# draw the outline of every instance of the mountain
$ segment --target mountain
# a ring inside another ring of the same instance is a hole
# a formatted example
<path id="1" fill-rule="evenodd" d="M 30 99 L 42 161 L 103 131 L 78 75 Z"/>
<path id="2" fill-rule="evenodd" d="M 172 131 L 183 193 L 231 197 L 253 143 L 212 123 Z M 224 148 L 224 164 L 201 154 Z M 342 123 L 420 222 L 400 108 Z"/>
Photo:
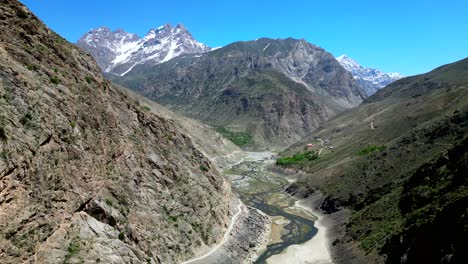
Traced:
<path id="1" fill-rule="evenodd" d="M 158 65 L 138 65 L 123 77 L 108 75 L 113 81 L 131 89 L 177 112 L 216 127 L 221 131 L 240 133 L 248 138 L 253 137 L 250 146 L 262 147 L 287 146 L 308 134 L 334 115 L 361 103 L 365 95 L 350 73 L 341 66 L 330 53 L 304 40 L 292 39 L 273 39 L 263 38 L 253 41 L 237 42 L 204 54 L 182 56 Z"/>
<path id="2" fill-rule="evenodd" d="M 122 29 L 118 29 L 113 31 L 106 27 L 102 27 L 92 30 L 85 34 L 78 40 L 77 45 L 92 54 L 103 71 L 120 75 L 124 75 L 136 65 L 141 64 L 148 64 L 152 65 L 164 62 L 183 54 L 192 54 L 208 52 L 210 48 L 194 39 L 190 32 L 181 24 L 174 27 L 167 23 L 166 25 L 152 29 L 147 33 L 145 37 L 141 38 L 135 34 L 126 32 Z"/>
<path id="3" fill-rule="evenodd" d="M 369 96 L 373 94 L 380 89 L 391 83 L 404 77 L 398 73 L 386 73 L 379 71 L 379 70 L 361 66 L 361 65 L 351 58 L 345 55 L 343 55 L 335 59 L 346 69 L 351 73 L 364 90 L 367 96 Z"/>
<path id="4" fill-rule="evenodd" d="M 454 63 L 442 66 L 428 73 L 401 79 L 387 86 L 368 98 L 358 107 L 347 111 L 330 120 L 319 130 L 283 153 L 284 157 L 303 152 L 305 144 L 317 142 L 320 157 L 312 161 L 296 160 L 285 165 L 291 169 L 306 171 L 295 187 L 306 193 L 320 191 L 327 197 L 321 207 L 327 212 L 332 213 L 344 207 L 353 210 L 349 221 L 332 244 L 339 263 L 467 263 L 466 243 L 468 220 L 466 213 L 468 202 L 468 165 L 468 57 Z M 329 139 L 321 144 L 317 139 Z"/>
<path id="5" fill-rule="evenodd" d="M 225 142 L 207 126 L 178 117 L 159 106 L 139 102 L 131 95 L 103 78 L 100 69 L 91 56 L 66 41 L 44 25 L 24 6 L 16 0 L 2 0 L 0 6 L 0 111 L 0 263 L 177 263 L 200 253 L 221 240 L 237 205 L 227 183 L 212 162 L 203 153 L 211 148 L 222 152 Z M 197 149 L 197 140 L 203 134 L 211 139 L 202 151 Z M 197 134 L 187 134 L 187 129 Z"/>

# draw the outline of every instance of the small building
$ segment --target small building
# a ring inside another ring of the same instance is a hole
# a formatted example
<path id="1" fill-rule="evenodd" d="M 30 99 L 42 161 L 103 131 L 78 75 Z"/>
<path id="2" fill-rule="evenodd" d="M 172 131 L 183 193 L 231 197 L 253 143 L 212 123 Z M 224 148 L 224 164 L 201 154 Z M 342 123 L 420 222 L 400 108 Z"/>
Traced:
<path id="1" fill-rule="evenodd" d="M 310 143 L 305 146 L 309 149 L 311 149 L 315 146 L 314 145 Z"/>

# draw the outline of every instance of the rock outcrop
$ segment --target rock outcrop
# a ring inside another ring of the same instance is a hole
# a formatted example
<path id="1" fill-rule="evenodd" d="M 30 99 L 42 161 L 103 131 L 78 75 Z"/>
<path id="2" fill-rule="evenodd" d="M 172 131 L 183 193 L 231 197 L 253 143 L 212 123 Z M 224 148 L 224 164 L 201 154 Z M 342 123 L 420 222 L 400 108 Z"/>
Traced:
<path id="1" fill-rule="evenodd" d="M 232 213 L 230 188 L 211 161 L 199 151 L 189 135 L 182 132 L 174 120 L 159 115 L 104 79 L 100 69 L 91 56 L 72 45 L 46 27 L 25 7 L 16 0 L 2 0 L 0 7 L 0 110 L 0 263 L 174 263 L 190 257 L 218 241 L 223 235 Z"/>

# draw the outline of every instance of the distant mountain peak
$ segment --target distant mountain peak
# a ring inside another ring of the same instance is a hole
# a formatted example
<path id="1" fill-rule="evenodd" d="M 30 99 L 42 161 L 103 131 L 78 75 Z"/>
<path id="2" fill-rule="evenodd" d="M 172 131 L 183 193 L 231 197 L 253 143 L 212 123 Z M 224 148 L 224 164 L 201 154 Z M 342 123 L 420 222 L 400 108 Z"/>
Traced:
<path id="1" fill-rule="evenodd" d="M 399 73 L 395 72 L 391 73 L 385 73 L 377 69 L 362 66 L 355 60 L 345 54 L 335 58 L 345 69 L 349 71 L 361 86 L 364 90 L 367 96 L 370 96 L 378 90 L 395 81 L 404 77 L 404 76 Z"/>
<path id="2" fill-rule="evenodd" d="M 362 67 L 359 63 L 345 54 L 336 58 L 338 62 L 343 65 L 344 64 L 346 64 L 350 66 L 357 67 Z"/>
<path id="3" fill-rule="evenodd" d="M 120 75 L 124 75 L 128 72 L 135 66 L 139 64 L 156 64 L 164 62 L 183 54 L 192 54 L 208 52 L 211 48 L 196 40 L 183 24 L 178 24 L 174 27 L 168 23 L 158 27 L 150 29 L 146 35 L 142 38 L 135 34 L 126 32 L 125 30 L 120 28 L 114 31 L 107 27 L 101 27 L 91 30 L 85 34 L 78 40 L 77 45 L 91 53 L 98 63 L 103 71 Z"/>

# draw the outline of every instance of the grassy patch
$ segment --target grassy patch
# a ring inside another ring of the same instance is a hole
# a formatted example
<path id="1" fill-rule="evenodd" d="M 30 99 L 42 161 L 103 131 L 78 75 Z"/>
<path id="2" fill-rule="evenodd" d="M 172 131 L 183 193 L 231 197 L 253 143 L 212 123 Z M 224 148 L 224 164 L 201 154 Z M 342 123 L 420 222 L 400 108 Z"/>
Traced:
<path id="1" fill-rule="evenodd" d="M 72 241 L 74 242 L 71 242 L 67 250 L 67 254 L 66 254 L 64 263 L 69 263 L 70 258 L 71 258 L 75 255 L 80 251 L 80 246 L 77 241 Z"/>
<path id="2" fill-rule="evenodd" d="M 240 147 L 245 146 L 251 143 L 252 141 L 252 136 L 247 132 L 234 132 L 227 129 L 223 127 L 219 127 L 215 130 L 219 133 L 224 137 L 231 141 L 236 145 Z"/>
<path id="3" fill-rule="evenodd" d="M 27 64 L 29 65 L 26 65 L 26 68 L 31 71 L 35 71 L 37 69 L 35 65 L 31 64 Z"/>
<path id="4" fill-rule="evenodd" d="M 369 145 L 359 151 L 358 154 L 362 156 L 362 155 L 366 155 L 373 152 L 378 151 L 380 152 L 386 149 L 386 146 L 382 145 L 381 146 L 373 145 Z"/>
<path id="5" fill-rule="evenodd" d="M 54 77 L 50 77 L 50 82 L 54 84 L 59 84 L 60 82 L 59 78 L 56 76 L 52 76 Z"/>
<path id="6" fill-rule="evenodd" d="M 85 78 L 87 83 L 90 84 L 94 82 L 94 78 L 90 76 L 86 76 Z"/>
<path id="7" fill-rule="evenodd" d="M 318 154 L 314 151 L 303 151 L 305 152 L 295 154 L 291 156 L 287 157 L 278 158 L 276 162 L 276 165 L 278 165 L 282 166 L 300 163 L 304 161 L 310 161 L 318 159 Z"/>
<path id="8" fill-rule="evenodd" d="M 106 198 L 105 201 L 106 204 L 110 206 L 114 205 L 113 204 L 113 200 L 110 198 Z"/>

